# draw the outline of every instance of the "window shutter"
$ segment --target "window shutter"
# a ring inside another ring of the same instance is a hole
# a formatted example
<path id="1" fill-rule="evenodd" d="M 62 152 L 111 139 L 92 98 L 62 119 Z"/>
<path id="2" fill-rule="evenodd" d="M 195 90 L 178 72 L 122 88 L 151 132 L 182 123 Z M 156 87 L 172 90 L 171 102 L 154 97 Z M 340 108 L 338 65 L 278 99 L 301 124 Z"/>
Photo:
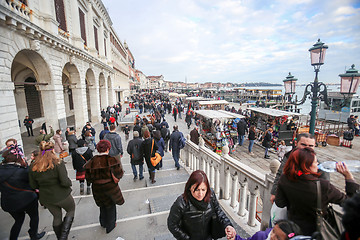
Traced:
<path id="1" fill-rule="evenodd" d="M 95 46 L 96 49 L 99 53 L 98 39 L 97 29 L 94 25 L 94 32 Z"/>
<path id="2" fill-rule="evenodd" d="M 85 15 L 81 10 L 79 7 L 79 13 L 80 23 L 81 37 L 84 41 L 84 44 L 87 45 L 86 33 L 85 24 Z"/>
<path id="3" fill-rule="evenodd" d="M 64 4 L 63 0 L 54 0 L 56 13 L 56 20 L 57 20 L 59 24 L 59 28 L 66 32 L 67 31 L 66 22 L 65 13 Z"/>

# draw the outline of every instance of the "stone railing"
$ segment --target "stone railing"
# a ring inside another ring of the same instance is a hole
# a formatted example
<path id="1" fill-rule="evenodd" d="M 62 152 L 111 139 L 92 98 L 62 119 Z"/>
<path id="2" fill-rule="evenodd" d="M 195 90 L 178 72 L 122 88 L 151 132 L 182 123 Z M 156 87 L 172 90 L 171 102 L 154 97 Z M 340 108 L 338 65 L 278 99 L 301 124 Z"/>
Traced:
<path id="1" fill-rule="evenodd" d="M 200 138 L 199 146 L 190 141 L 190 138 L 188 134 L 186 146 L 181 150 L 181 159 L 188 170 L 193 171 L 198 170 L 202 170 L 207 174 L 211 188 L 213 188 L 219 199 L 224 199 L 237 214 L 243 219 L 247 219 L 246 223 L 250 227 L 259 227 L 259 221 L 261 221 L 261 229 L 265 229 L 269 225 L 271 204 L 270 199 L 270 193 L 274 180 L 276 172 L 280 164 L 276 159 L 270 165 L 269 173 L 265 175 L 244 164 L 240 161 L 229 156 L 229 149 L 227 146 L 223 147 L 223 155 L 221 156 L 215 153 L 208 148 L 204 146 L 204 140 Z M 240 198 L 238 196 L 240 190 Z M 261 213 L 261 219 L 259 213 Z"/>

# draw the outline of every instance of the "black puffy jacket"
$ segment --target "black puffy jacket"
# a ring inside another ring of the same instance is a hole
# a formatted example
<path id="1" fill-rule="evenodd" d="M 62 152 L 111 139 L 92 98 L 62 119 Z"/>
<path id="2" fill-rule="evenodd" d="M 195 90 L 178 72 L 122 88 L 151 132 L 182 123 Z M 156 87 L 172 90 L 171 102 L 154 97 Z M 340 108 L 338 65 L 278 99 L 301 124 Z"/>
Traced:
<path id="1" fill-rule="evenodd" d="M 37 198 L 35 191 L 30 187 L 29 182 L 29 178 L 28 169 L 11 163 L 7 164 L 0 164 L 0 181 L 1 203 L 1 207 L 4 211 L 8 212 L 12 212 L 21 211 L 29 204 Z"/>
<path id="2" fill-rule="evenodd" d="M 224 228 L 232 224 L 219 205 L 214 192 L 212 191 L 210 203 L 208 205 L 207 209 L 203 211 L 196 209 L 194 205 L 192 205 L 190 201 L 186 202 L 182 195 L 178 197 L 172 206 L 168 217 L 167 222 L 168 228 L 175 238 L 179 240 L 208 240 L 212 239 L 210 235 L 210 222 L 212 215 L 216 212 L 218 217 Z"/>

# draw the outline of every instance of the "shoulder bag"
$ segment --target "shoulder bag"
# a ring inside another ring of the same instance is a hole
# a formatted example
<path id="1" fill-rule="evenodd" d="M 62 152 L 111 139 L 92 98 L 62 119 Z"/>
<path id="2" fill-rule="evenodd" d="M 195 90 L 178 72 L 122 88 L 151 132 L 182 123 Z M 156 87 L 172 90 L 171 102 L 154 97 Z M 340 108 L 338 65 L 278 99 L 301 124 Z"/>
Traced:
<path id="1" fill-rule="evenodd" d="M 217 213 L 213 204 L 213 200 L 210 201 L 213 211 L 214 211 L 210 221 L 211 235 L 212 239 L 218 239 L 226 236 L 225 229 L 225 228 L 221 222 L 220 221 L 218 217 Z"/>
<path id="2" fill-rule="evenodd" d="M 339 228 L 337 225 L 339 222 L 335 220 L 335 215 L 334 211 L 332 207 L 327 207 L 328 215 L 327 219 L 324 218 L 322 214 L 321 201 L 321 190 L 320 181 L 316 181 L 317 187 L 317 208 L 316 212 L 317 220 L 317 235 L 320 235 L 322 240 L 327 240 L 340 239 L 340 234 Z"/>
<path id="3" fill-rule="evenodd" d="M 159 163 L 162 159 L 161 155 L 157 152 L 155 152 L 155 156 L 154 157 L 150 157 L 151 163 L 154 167 Z M 154 138 L 152 141 L 151 154 L 152 156 L 154 142 Z"/>

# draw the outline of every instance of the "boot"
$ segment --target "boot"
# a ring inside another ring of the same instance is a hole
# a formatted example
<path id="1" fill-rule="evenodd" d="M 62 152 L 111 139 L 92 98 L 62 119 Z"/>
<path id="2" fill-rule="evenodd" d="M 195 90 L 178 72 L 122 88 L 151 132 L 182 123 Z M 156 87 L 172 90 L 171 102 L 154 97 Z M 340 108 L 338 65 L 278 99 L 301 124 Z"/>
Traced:
<path id="1" fill-rule="evenodd" d="M 66 216 L 63 221 L 61 233 L 60 240 L 67 240 L 68 238 L 69 233 L 74 219 L 74 217 L 68 217 Z"/>
<path id="2" fill-rule="evenodd" d="M 61 225 L 55 226 L 53 226 L 53 229 L 58 240 L 59 239 L 60 239 L 62 227 L 62 223 Z"/>
<path id="3" fill-rule="evenodd" d="M 150 174 L 151 179 L 151 183 L 154 184 L 156 182 L 155 177 L 155 172 L 151 172 L 151 176 Z"/>
<path id="4" fill-rule="evenodd" d="M 91 194 L 91 187 L 89 186 L 87 186 L 87 190 L 86 194 L 89 195 Z"/>
<path id="5" fill-rule="evenodd" d="M 43 238 L 45 234 L 44 230 L 43 232 L 39 233 L 32 234 L 32 236 L 29 232 L 30 238 L 30 240 L 37 240 L 42 238 L 42 236 Z"/>
<path id="6" fill-rule="evenodd" d="M 84 184 L 82 181 L 80 184 L 80 195 L 83 195 L 84 193 Z"/>

